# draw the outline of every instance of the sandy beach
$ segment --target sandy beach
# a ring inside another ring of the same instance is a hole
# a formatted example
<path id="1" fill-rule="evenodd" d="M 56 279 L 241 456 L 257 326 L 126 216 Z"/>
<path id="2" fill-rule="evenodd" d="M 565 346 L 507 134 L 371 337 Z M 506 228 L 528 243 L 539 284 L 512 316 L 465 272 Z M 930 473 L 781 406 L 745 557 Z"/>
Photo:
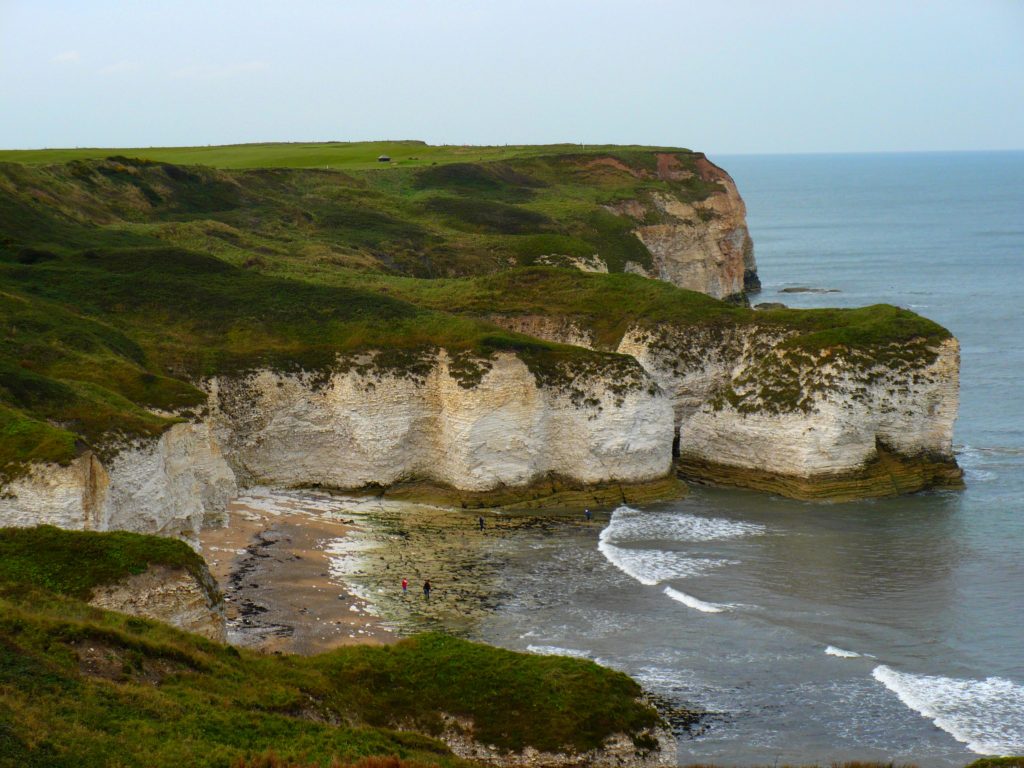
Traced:
<path id="1" fill-rule="evenodd" d="M 386 643 L 415 632 L 436 629 L 463 636 L 470 635 L 481 617 L 492 613 L 513 596 L 503 578 L 503 570 L 519 542 L 511 540 L 519 532 L 530 531 L 542 535 L 561 526 L 601 526 L 597 520 L 586 522 L 580 514 L 544 515 L 524 513 L 476 512 L 377 498 L 333 496 L 322 492 L 254 489 L 230 504 L 228 526 L 202 532 L 202 551 L 226 596 L 230 643 L 262 650 L 310 654 L 353 643 Z M 421 589 L 427 579 L 434 586 L 428 600 Z M 402 578 L 408 579 L 408 592 L 401 591 Z"/>
<path id="2" fill-rule="evenodd" d="M 353 594 L 331 576 L 331 558 L 326 550 L 356 531 L 356 524 L 325 513 L 331 506 L 323 496 L 299 493 L 280 494 L 272 491 L 257 491 L 242 496 L 229 506 L 227 527 L 204 530 L 201 539 L 202 551 L 225 595 L 229 642 L 234 644 L 269 651 L 311 654 L 354 643 L 384 643 L 393 641 L 396 636 L 379 622 L 367 601 Z"/>

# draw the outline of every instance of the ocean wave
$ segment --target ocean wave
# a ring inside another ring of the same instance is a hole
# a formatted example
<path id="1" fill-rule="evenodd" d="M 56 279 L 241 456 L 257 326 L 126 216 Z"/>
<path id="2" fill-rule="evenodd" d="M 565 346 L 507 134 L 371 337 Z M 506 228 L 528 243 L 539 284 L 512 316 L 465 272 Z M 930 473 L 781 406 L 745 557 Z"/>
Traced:
<path id="1" fill-rule="evenodd" d="M 599 539 L 598 549 L 610 563 L 627 575 L 644 585 L 653 586 L 668 580 L 686 578 L 704 573 L 711 569 L 731 562 L 731 561 L 689 557 L 676 552 L 648 549 L 623 548 Z"/>
<path id="2" fill-rule="evenodd" d="M 721 559 L 691 557 L 678 552 L 648 548 L 619 546 L 632 541 L 666 540 L 698 542 L 760 534 L 766 530 L 764 526 L 712 518 L 703 518 L 692 515 L 654 512 L 647 513 L 625 506 L 621 506 L 613 512 L 610 522 L 599 535 L 598 549 L 609 562 L 630 577 L 647 586 L 653 586 L 667 580 L 687 578 L 704 573 L 711 569 L 735 562 Z"/>
<path id="3" fill-rule="evenodd" d="M 1024 686 L 1002 678 L 990 677 L 983 680 L 959 679 L 899 672 L 885 665 L 879 665 L 872 672 L 873 677 L 898 696 L 903 704 L 925 717 L 976 753 L 987 755 L 1019 754 L 1024 748 Z"/>
<path id="4" fill-rule="evenodd" d="M 626 541 L 663 540 L 694 542 L 711 541 L 763 534 L 767 527 L 757 524 L 731 521 L 726 519 L 701 517 L 696 515 L 666 512 L 643 512 L 627 506 L 621 506 L 614 510 L 608 525 L 601 533 L 602 540 L 614 543 L 621 543 Z"/>
<path id="5" fill-rule="evenodd" d="M 863 655 L 856 652 L 850 651 L 830 645 L 825 650 L 826 654 L 842 658 L 859 658 Z"/>
<path id="6" fill-rule="evenodd" d="M 720 613 L 728 610 L 731 606 L 703 601 L 693 596 L 670 587 L 666 587 L 664 593 L 674 600 L 696 610 L 707 613 Z"/>
<path id="7" fill-rule="evenodd" d="M 576 658 L 590 659 L 592 654 L 588 651 L 573 649 L 549 645 L 531 645 L 527 645 L 527 651 L 535 654 L 544 655 L 551 655 L 566 656 Z"/>

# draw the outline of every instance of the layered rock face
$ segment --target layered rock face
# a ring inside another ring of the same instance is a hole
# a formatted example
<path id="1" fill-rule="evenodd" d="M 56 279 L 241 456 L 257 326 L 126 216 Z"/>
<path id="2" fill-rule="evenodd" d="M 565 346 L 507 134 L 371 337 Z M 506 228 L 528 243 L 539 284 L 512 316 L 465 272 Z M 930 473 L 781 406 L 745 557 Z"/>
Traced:
<path id="1" fill-rule="evenodd" d="M 957 486 L 963 483 L 952 450 L 953 426 L 958 410 L 959 344 L 952 338 L 928 349 L 890 349 L 895 356 L 884 363 L 852 359 L 837 354 L 817 359 L 791 359 L 775 350 L 757 359 L 744 358 L 729 372 L 728 383 L 680 424 L 680 469 L 691 477 L 781 493 L 794 497 L 842 499 L 900 494 L 928 487 Z"/>
<path id="2" fill-rule="evenodd" d="M 5 485 L 0 501 L 0 524 L 13 526 L 49 524 L 72 530 L 124 530 L 195 538 L 202 525 L 220 520 L 228 501 L 238 493 L 235 479 L 208 427 L 201 423 L 172 425 L 158 440 L 123 447 L 111 458 L 104 462 L 89 450 L 67 466 L 46 464 L 34 466 L 29 473 Z"/>
<path id="3" fill-rule="evenodd" d="M 52 524 L 71 529 L 124 530 L 172 535 L 194 540 L 201 526 L 217 521 L 239 484 L 320 485 L 344 490 L 426 482 L 470 493 L 509 492 L 492 502 L 505 504 L 534 483 L 590 486 L 651 483 L 669 476 L 674 462 L 685 478 L 766 490 L 796 497 L 836 499 L 888 495 L 961 482 L 952 450 L 952 430 L 958 407 L 959 348 L 956 340 L 909 342 L 866 351 L 834 349 L 808 354 L 786 343 L 794 334 L 777 328 L 746 325 L 721 328 L 633 328 L 622 337 L 617 352 L 597 365 L 534 370 L 510 352 L 477 359 L 432 352 L 400 368 L 383 364 L 372 354 L 340 364 L 332 373 L 287 373 L 269 370 L 208 380 L 208 415 L 203 423 L 176 424 L 155 441 L 126 447 L 106 461 L 88 452 L 68 466 L 41 465 L 7 485 L 0 503 L 2 525 Z M 569 318 L 493 316 L 502 325 L 554 341 L 593 347 L 592 336 Z"/>
<path id="4" fill-rule="evenodd" d="M 197 577 L 185 569 L 152 564 L 144 573 L 131 576 L 119 582 L 94 588 L 90 604 L 97 607 L 160 621 L 219 642 L 226 642 L 226 624 L 223 607 L 223 600 L 210 573 L 204 569 L 201 577 Z"/>
<path id="5" fill-rule="evenodd" d="M 767 327 L 633 329 L 625 333 L 616 351 L 634 357 L 668 396 L 673 408 L 678 469 L 688 479 L 758 489 L 799 498 L 835 500 L 901 494 L 932 487 L 957 487 L 963 483 L 952 449 L 953 428 L 959 405 L 959 343 L 951 337 L 931 347 L 921 341 L 883 347 L 868 353 L 832 351 L 818 357 L 785 348 L 784 342 L 793 334 Z M 569 319 L 491 316 L 498 324 L 557 342 L 590 345 L 590 334 Z"/>
<path id="6" fill-rule="evenodd" d="M 611 207 L 615 213 L 632 217 L 639 224 L 633 232 L 652 255 L 653 261 L 651 268 L 632 262 L 627 265 L 627 270 L 718 298 L 723 298 L 760 290 L 752 240 L 747 229 L 745 205 L 731 176 L 701 156 L 696 162 L 696 171 L 683 169 L 673 155 L 659 154 L 658 159 L 658 178 L 667 181 L 686 181 L 696 174 L 699 181 L 712 186 L 713 192 L 704 200 L 689 202 L 684 197 L 656 191 L 645 202 L 635 201 Z"/>
<path id="7" fill-rule="evenodd" d="M 319 382 L 314 377 L 262 371 L 243 378 L 218 378 L 210 381 L 210 421 L 241 483 L 316 484 L 339 488 L 389 485 L 408 480 L 426 480 L 466 491 L 486 491 L 505 486 L 524 486 L 550 474 L 586 483 L 618 482 L 639 483 L 663 477 L 671 470 L 671 404 L 638 365 L 627 365 L 618 377 L 581 373 L 563 383 L 542 386 L 523 362 L 511 354 L 500 354 L 470 374 L 479 380 L 465 381 L 466 371 L 442 351 L 417 374 L 375 369 L 371 359 Z"/>

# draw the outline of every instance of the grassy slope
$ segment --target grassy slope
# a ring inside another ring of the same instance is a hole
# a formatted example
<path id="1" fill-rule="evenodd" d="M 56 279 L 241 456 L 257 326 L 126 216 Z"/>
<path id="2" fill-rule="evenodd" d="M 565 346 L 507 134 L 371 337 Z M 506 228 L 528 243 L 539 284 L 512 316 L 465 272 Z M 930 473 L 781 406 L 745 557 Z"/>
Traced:
<path id="1" fill-rule="evenodd" d="M 131 575 L 142 573 L 152 564 L 186 569 L 203 582 L 206 565 L 201 556 L 182 541 L 121 531 L 108 533 L 67 531 L 51 526 L 40 526 L 35 528 L 0 528 L 0 583 L 36 586 L 58 594 L 84 600 L 90 599 L 94 587 L 117 582 Z"/>
<path id="2" fill-rule="evenodd" d="M 566 379 L 567 366 L 622 366 L 622 359 L 540 342 L 501 330 L 478 318 L 493 313 L 569 315 L 590 326 L 609 349 L 630 323 L 728 325 L 755 322 L 753 312 L 627 274 L 596 275 L 529 267 L 540 254 L 602 254 L 615 268 L 645 257 L 630 220 L 608 213 L 603 204 L 665 191 L 696 202 L 716 189 L 696 177 L 674 182 L 657 178 L 654 153 L 640 148 L 440 148 L 408 143 L 400 145 L 271 145 L 187 150 L 221 164 L 303 163 L 297 152 L 334 152 L 348 160 L 350 172 L 288 169 L 231 172 L 120 158 L 52 166 L 0 163 L 0 476 L 16 474 L 31 461 L 68 461 L 87 445 L 106 451 L 123 439 L 157 435 L 204 399 L 192 383 L 202 375 L 268 365 L 323 370 L 341 353 L 377 348 L 391 350 L 381 364 L 398 369 L 415 368 L 421 351 L 438 347 L 485 356 L 504 348 L 518 352 L 543 382 Z M 778 311 L 757 314 L 757 322 L 802 330 L 795 343 L 817 348 L 840 343 L 867 348 L 916 336 L 938 338 L 946 331 L 915 315 L 888 306 L 860 310 Z M 357 169 L 382 151 L 413 162 L 383 169 Z M 694 153 L 672 150 L 679 168 L 696 162 Z M 46 163 L 57 156 L 28 153 L 19 159 Z"/>
<path id="3" fill-rule="evenodd" d="M 155 537 L 75 533 L 43 528 L 29 531 L 0 530 L 0 702 L 0 766 L 223 766 L 238 758 L 272 749 L 281 757 L 316 762 L 384 753 L 448 766 L 459 763 L 443 747 L 420 735 L 394 733 L 388 729 L 400 724 L 426 734 L 440 734 L 443 713 L 473 719 L 477 738 L 507 749 L 594 748 L 616 731 L 637 734 L 658 722 L 656 712 L 637 701 L 641 689 L 626 676 L 585 661 L 519 654 L 434 635 L 419 636 L 388 647 L 351 647 L 315 657 L 266 656 L 222 646 L 157 623 L 94 609 L 68 595 L 83 595 L 92 587 L 137 571 L 144 562 L 191 563 L 196 557 L 184 543 Z"/>

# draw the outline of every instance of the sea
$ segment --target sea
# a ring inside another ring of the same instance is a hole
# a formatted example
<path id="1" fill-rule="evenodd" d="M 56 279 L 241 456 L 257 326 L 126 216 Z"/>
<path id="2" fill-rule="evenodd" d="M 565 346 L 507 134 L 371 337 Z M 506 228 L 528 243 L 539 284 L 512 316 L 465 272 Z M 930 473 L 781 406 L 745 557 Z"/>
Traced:
<path id="1" fill-rule="evenodd" d="M 965 474 L 967 489 L 851 503 L 807 503 L 745 491 L 697 487 L 681 502 L 619 509 L 587 524 L 552 529 L 508 553 L 503 578 L 509 599 L 474 632 L 479 639 L 522 650 L 584 657 L 629 673 L 667 701 L 707 712 L 697 725 L 677 731 L 680 763 L 714 762 L 726 765 L 803 764 L 867 758 L 928 766 L 962 766 L 980 756 L 1024 753 L 1024 315 L 1024 152 L 711 157 L 734 177 L 746 202 L 763 290 L 754 300 L 806 307 L 895 304 L 945 324 L 962 343 L 961 400 L 954 447 Z"/>

